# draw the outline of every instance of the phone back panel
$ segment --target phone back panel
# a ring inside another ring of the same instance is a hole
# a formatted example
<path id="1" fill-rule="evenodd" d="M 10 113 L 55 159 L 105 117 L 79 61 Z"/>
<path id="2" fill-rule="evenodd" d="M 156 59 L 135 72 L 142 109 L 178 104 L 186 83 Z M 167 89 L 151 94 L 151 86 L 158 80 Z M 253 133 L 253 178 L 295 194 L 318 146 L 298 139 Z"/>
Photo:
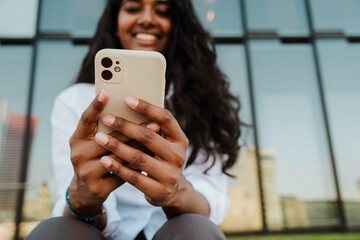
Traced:
<path id="1" fill-rule="evenodd" d="M 148 121 L 145 117 L 133 111 L 126 106 L 125 102 L 126 96 L 133 96 L 142 99 L 160 107 L 164 107 L 165 87 L 165 79 L 166 61 L 162 54 L 156 52 L 146 51 L 111 49 L 103 49 L 98 52 L 95 57 L 95 81 L 96 95 L 103 89 L 107 89 L 110 94 L 110 99 L 99 120 L 97 131 L 108 133 L 114 130 L 107 127 L 102 123 L 101 118 L 106 114 L 112 114 L 136 123 L 140 123 Z M 112 65 L 109 67 L 101 63 L 104 58 L 111 58 Z M 103 78 L 108 78 L 112 76 L 108 81 Z"/>

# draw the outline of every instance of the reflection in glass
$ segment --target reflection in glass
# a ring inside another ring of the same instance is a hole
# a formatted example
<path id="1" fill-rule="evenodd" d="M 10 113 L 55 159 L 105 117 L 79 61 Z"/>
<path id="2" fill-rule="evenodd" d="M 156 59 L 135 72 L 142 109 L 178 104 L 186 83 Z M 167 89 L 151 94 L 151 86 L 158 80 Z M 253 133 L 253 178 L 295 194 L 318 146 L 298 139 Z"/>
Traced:
<path id="1" fill-rule="evenodd" d="M 31 230 L 30 226 L 36 222 L 50 217 L 52 206 L 55 200 L 55 189 L 53 177 L 53 170 L 51 160 L 51 137 L 50 116 L 54 99 L 58 94 L 68 86 L 75 82 L 82 60 L 87 50 L 87 46 L 75 46 L 69 41 L 41 41 L 39 44 L 35 84 L 34 88 L 33 113 L 39 119 L 38 128 L 35 135 L 31 152 L 28 174 L 28 180 L 29 186 L 26 192 L 26 197 L 23 209 L 23 218 L 25 222 L 21 225 L 26 229 Z"/>
<path id="2" fill-rule="evenodd" d="M 360 34 L 360 1 L 358 0 L 310 0 L 312 11 L 312 16 L 314 20 L 314 27 L 316 31 L 342 31 L 348 35 L 356 35 Z"/>
<path id="3" fill-rule="evenodd" d="M 0 37 L 15 38 L 32 38 L 35 34 L 36 22 L 37 14 L 38 0 L 13 0 L 9 1 L 3 0 L 0 4 Z"/>
<path id="4" fill-rule="evenodd" d="M 332 227 L 338 225 L 338 221 L 335 200 L 335 189 L 331 173 L 329 153 L 326 138 L 323 116 L 321 114 L 320 100 L 316 78 L 313 59 L 310 45 L 283 45 L 274 40 L 254 41 L 250 42 L 254 82 L 254 86 L 260 150 L 264 189 L 264 197 L 267 221 L 270 230 L 281 230 L 290 228 Z"/>
<path id="5" fill-rule="evenodd" d="M 279 35 L 285 35 L 289 36 L 294 35 L 307 35 L 309 31 L 308 30 L 308 24 L 307 22 L 304 1 L 294 0 L 246 0 L 246 9 L 248 21 L 248 27 L 250 32 L 273 32 Z"/>
<path id="6" fill-rule="evenodd" d="M 64 0 L 60 1 L 54 0 L 44 0 L 42 6 L 42 13 L 40 27 L 41 31 L 48 34 L 55 33 L 68 34 L 69 36 L 82 37 L 92 37 L 98 20 L 107 1 L 101 0 Z"/>
<path id="7" fill-rule="evenodd" d="M 320 60 L 327 106 L 334 150 L 339 178 L 341 192 L 344 203 L 345 211 L 347 222 L 350 228 L 360 227 L 360 163 L 359 159 L 360 153 L 360 110 L 359 106 L 360 100 L 360 80 L 359 82 L 360 70 L 359 66 L 360 58 L 360 46 L 357 44 L 350 44 L 343 40 L 323 40 L 318 41 Z"/>
<path id="8" fill-rule="evenodd" d="M 201 22 L 205 29 L 209 31 L 213 36 L 222 37 L 237 37 L 241 36 L 243 32 L 240 11 L 240 0 L 225 0 L 227 1 L 219 0 L 193 0 L 193 4 L 199 18 Z"/>
<path id="9" fill-rule="evenodd" d="M 17 191 L 21 186 L 19 183 L 22 156 L 23 140 L 26 124 L 26 115 L 27 107 L 30 69 L 32 52 L 32 48 L 28 46 L 0 46 L 0 76 L 1 86 L 0 91 L 1 111 L 0 116 L 1 120 L 0 125 L 0 232 L 1 238 L 11 237 L 13 233 L 16 204 Z"/>
<path id="10" fill-rule="evenodd" d="M 229 178 L 229 195 L 231 203 L 228 213 L 221 227 L 223 231 L 228 232 L 255 231 L 261 230 L 262 224 L 258 178 L 256 160 L 254 150 L 253 132 L 251 127 L 242 127 L 242 136 L 239 143 L 243 146 L 240 152 L 237 163 L 232 169 L 232 172 L 237 178 Z M 218 62 L 222 70 L 228 77 L 231 92 L 240 99 L 242 107 L 240 113 L 241 120 L 251 125 L 251 118 L 245 59 L 243 46 L 239 45 L 217 45 L 218 58 Z"/>

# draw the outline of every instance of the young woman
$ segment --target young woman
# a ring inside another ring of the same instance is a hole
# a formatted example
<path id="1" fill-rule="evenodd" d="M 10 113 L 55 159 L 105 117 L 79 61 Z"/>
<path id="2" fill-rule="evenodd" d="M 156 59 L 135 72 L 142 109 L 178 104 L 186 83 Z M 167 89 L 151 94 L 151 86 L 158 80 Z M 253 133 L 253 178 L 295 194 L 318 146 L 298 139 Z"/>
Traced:
<path id="1" fill-rule="evenodd" d="M 58 199 L 53 211 L 54 216 L 70 216 L 51 219 L 43 222 L 29 235 L 29 239 L 224 239 L 223 235 L 213 223 L 220 224 L 224 217 L 228 206 L 227 189 L 227 170 L 234 164 L 239 148 L 237 141 L 240 135 L 240 121 L 238 117 L 239 104 L 237 99 L 230 94 L 224 76 L 217 67 L 214 46 L 208 34 L 204 30 L 196 17 L 190 0 L 109 0 L 81 68 L 77 83 L 64 91 L 57 97 L 52 115 L 53 137 L 53 159 Z M 96 125 L 100 115 L 110 97 L 108 92 L 103 90 L 95 98 L 94 79 L 94 55 L 102 48 L 119 48 L 156 51 L 161 52 L 167 60 L 166 85 L 167 95 L 165 109 L 154 106 L 140 99 L 128 96 L 125 104 L 131 109 L 147 117 L 152 122 L 139 125 L 127 121 L 117 116 L 107 115 L 100 120 L 115 131 L 111 134 L 95 133 Z M 133 139 L 139 141 L 154 154 L 150 155 L 125 143 Z M 131 163 L 147 174 L 127 168 L 125 163 Z"/>

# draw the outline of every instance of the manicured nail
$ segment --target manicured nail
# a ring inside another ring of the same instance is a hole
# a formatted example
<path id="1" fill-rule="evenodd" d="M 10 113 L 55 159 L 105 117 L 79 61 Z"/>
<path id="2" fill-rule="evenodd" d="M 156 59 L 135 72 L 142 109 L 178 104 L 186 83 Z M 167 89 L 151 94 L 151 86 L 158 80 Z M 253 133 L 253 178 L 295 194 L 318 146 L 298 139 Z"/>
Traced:
<path id="1" fill-rule="evenodd" d="M 126 99 L 126 102 L 128 106 L 132 107 L 136 107 L 138 105 L 139 101 L 137 98 L 128 96 Z"/>
<path id="2" fill-rule="evenodd" d="M 112 161 L 108 158 L 110 157 L 105 156 L 101 158 L 101 162 L 107 167 L 110 167 L 112 165 Z"/>
<path id="3" fill-rule="evenodd" d="M 111 115 L 107 115 L 103 117 L 102 120 L 105 124 L 110 125 L 112 125 L 114 123 L 115 119 L 115 117 Z"/>
<path id="4" fill-rule="evenodd" d="M 98 101 L 103 102 L 103 101 L 105 98 L 105 91 L 106 90 L 102 89 L 99 94 L 98 97 Z"/>
<path id="5" fill-rule="evenodd" d="M 161 127 L 157 124 L 153 122 L 150 122 L 146 127 L 154 131 L 158 131 L 160 128 Z"/>
<path id="6" fill-rule="evenodd" d="M 101 132 L 98 132 L 95 136 L 96 140 L 99 142 L 103 144 L 107 144 L 107 143 L 109 139 L 107 135 Z"/>

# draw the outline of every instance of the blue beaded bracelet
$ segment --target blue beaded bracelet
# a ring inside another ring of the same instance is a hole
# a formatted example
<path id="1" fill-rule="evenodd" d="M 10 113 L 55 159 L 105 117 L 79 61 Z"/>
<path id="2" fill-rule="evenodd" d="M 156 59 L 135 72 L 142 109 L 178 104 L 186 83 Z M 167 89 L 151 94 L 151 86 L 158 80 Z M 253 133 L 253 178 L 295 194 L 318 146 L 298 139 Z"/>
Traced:
<path id="1" fill-rule="evenodd" d="M 96 227 L 98 223 L 97 216 L 97 215 L 101 214 L 102 216 L 105 212 L 104 210 L 102 213 L 103 205 L 102 203 L 101 205 L 93 215 L 85 217 L 81 216 L 74 211 L 71 207 L 69 200 L 69 188 L 68 186 L 66 193 L 66 203 L 68 208 L 73 215 L 80 219 L 85 221 L 90 224 Z"/>

